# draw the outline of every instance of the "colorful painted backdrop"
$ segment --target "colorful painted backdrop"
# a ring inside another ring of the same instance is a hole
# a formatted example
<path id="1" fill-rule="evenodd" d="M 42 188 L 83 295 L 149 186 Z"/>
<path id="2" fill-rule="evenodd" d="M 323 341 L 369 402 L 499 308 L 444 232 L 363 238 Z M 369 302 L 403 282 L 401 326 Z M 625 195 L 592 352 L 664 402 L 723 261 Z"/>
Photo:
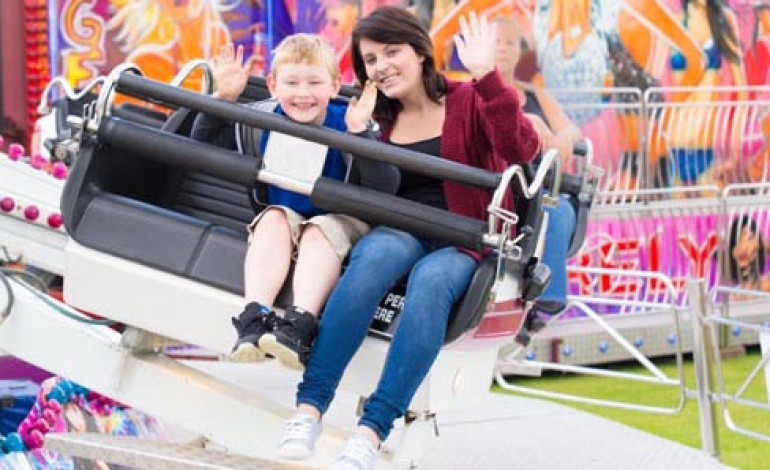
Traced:
<path id="1" fill-rule="evenodd" d="M 524 54 L 518 70 L 519 78 L 554 89 L 576 89 L 581 91 L 556 95 L 572 119 L 596 142 L 597 159 L 607 171 L 604 189 L 627 191 L 650 187 L 665 188 L 724 182 L 768 180 L 767 136 L 770 130 L 765 104 L 743 109 L 734 104 L 767 98 L 767 93 L 710 92 L 708 86 L 770 85 L 770 0 L 461 0 L 318 0 L 50 0 L 53 74 L 66 76 L 77 86 L 125 61 L 135 62 L 152 78 L 167 81 L 191 58 L 210 58 L 222 44 L 232 41 L 258 57 L 253 73 L 266 73 L 269 52 L 284 36 L 296 32 L 319 32 L 335 46 L 345 80 L 352 80 L 348 38 L 357 19 L 382 4 L 409 6 L 432 33 L 439 67 L 449 73 L 462 75 L 453 54 L 451 36 L 457 32 L 457 18 L 471 10 L 516 17 L 521 27 Z M 648 217 L 636 222 L 624 220 L 595 222 L 589 229 L 588 242 L 573 262 L 585 266 L 632 268 L 668 273 L 676 281 L 687 274 L 707 277 L 714 283 L 716 273 L 715 213 L 694 216 L 684 232 L 677 228 L 683 219 Z M 575 291 L 620 295 L 642 286 L 604 276 L 590 282 L 575 274 L 572 285 Z M 639 89 L 671 85 L 697 87 L 688 91 L 672 91 L 648 97 L 645 106 L 680 105 L 656 111 L 644 122 L 641 96 L 614 94 L 605 87 Z M 718 112 L 708 107 L 717 102 L 727 103 Z"/>
<path id="2" fill-rule="evenodd" d="M 456 31 L 458 14 L 472 10 L 516 16 L 524 31 L 524 41 L 532 53 L 544 83 L 552 87 L 584 87 L 634 81 L 639 85 L 654 81 L 665 85 L 672 82 L 672 69 L 681 70 L 683 59 L 701 60 L 692 44 L 700 45 L 704 54 L 711 55 L 705 67 L 719 67 L 722 84 L 738 83 L 767 84 L 770 52 L 770 3 L 745 0 L 709 0 L 716 10 L 724 12 L 722 21 L 718 26 L 686 19 L 684 11 L 688 0 L 471 0 L 457 3 L 449 0 L 50 0 L 51 22 L 52 61 L 58 74 L 64 74 L 77 85 L 121 62 L 130 60 L 147 66 L 147 74 L 166 80 L 182 63 L 193 58 L 209 58 L 221 43 L 231 40 L 262 57 L 285 36 L 294 32 L 317 32 L 328 38 L 338 52 L 345 72 L 350 76 L 350 65 L 346 61 L 350 32 L 357 19 L 380 5 L 395 4 L 411 7 L 430 30 L 435 40 L 440 62 L 445 69 L 453 68 L 451 37 Z M 738 53 L 743 60 L 743 70 L 732 70 L 724 52 L 713 52 L 709 43 L 720 45 L 728 30 L 739 39 Z M 635 68 L 628 77 L 619 75 L 612 67 L 624 59 L 619 56 L 630 58 Z M 685 84 L 698 84 L 695 72 L 685 79 Z M 261 61 L 254 72 L 264 71 L 265 64 Z"/>

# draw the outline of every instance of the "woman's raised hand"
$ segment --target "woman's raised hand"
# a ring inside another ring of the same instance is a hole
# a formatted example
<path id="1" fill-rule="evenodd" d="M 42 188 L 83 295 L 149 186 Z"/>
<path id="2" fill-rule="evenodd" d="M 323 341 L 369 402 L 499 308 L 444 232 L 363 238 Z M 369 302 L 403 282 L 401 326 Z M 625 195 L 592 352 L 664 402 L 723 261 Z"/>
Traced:
<path id="1" fill-rule="evenodd" d="M 236 51 L 232 43 L 229 43 L 221 46 L 219 52 L 212 60 L 212 72 L 216 86 L 216 96 L 226 101 L 235 102 L 245 88 L 250 74 L 252 63 L 251 57 L 244 64 L 243 57 L 243 46 L 238 46 Z"/>
<path id="2" fill-rule="evenodd" d="M 375 107 L 377 95 L 377 89 L 374 81 L 368 80 L 365 85 L 360 98 L 353 97 L 350 101 L 345 116 L 345 121 L 348 131 L 352 133 L 358 133 L 366 130 L 368 121 L 370 120 Z"/>
<path id="3" fill-rule="evenodd" d="M 497 32 L 497 24 L 489 24 L 485 17 L 478 18 L 475 12 L 471 12 L 467 21 L 464 16 L 459 19 L 461 35 L 455 35 L 453 39 L 461 62 L 475 79 L 479 79 L 495 69 L 495 55 Z"/>

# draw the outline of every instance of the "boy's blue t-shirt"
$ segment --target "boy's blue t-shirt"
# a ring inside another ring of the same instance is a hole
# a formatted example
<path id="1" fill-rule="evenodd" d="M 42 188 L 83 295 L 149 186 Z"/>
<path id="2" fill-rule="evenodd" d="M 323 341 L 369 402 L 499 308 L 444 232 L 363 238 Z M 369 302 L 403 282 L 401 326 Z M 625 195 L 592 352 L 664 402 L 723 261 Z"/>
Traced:
<path id="1" fill-rule="evenodd" d="M 271 185 L 267 185 L 267 204 L 289 207 L 307 218 L 325 213 L 325 211 L 314 206 L 311 202 L 309 197 Z M 322 176 L 342 181 L 346 178 L 347 166 L 341 152 L 337 149 L 329 148 L 323 169 Z M 330 102 L 328 106 L 325 120 L 322 126 L 343 132 L 347 130 L 344 119 L 346 109 L 345 105 Z M 260 152 L 264 154 L 270 132 L 262 132 L 260 144 Z M 278 104 L 274 112 L 281 115 L 286 115 Z"/>

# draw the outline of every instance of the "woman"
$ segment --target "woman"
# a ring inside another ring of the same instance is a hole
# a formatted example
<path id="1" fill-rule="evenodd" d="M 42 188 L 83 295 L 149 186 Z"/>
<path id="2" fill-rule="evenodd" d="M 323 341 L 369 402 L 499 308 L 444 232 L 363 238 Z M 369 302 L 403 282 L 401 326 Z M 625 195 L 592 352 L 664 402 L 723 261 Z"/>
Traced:
<path id="1" fill-rule="evenodd" d="M 498 18 L 495 22 L 498 26 L 498 33 L 496 51 L 496 65 L 506 84 L 515 90 L 524 113 L 528 116 L 543 138 L 543 150 L 557 148 L 564 162 L 572 155 L 573 146 L 581 137 L 580 129 L 570 121 L 557 102 L 545 91 L 517 81 L 514 76 L 521 54 L 520 45 L 522 40 L 518 24 L 513 18 Z M 543 261 L 551 270 L 551 281 L 543 294 L 538 300 L 536 309 L 546 314 L 557 314 L 566 306 L 567 288 L 566 258 L 576 221 L 575 211 L 567 197 L 560 197 L 556 208 L 545 208 L 549 216 Z"/>
<path id="2" fill-rule="evenodd" d="M 329 406 L 346 366 L 364 340 L 380 297 L 403 276 L 409 275 L 405 305 L 377 388 L 366 402 L 358 428 L 335 463 L 336 468 L 373 468 L 379 445 L 388 435 L 395 420 L 404 415 L 412 397 L 427 374 L 442 345 L 451 307 L 465 293 L 480 255 L 419 238 L 401 231 L 380 226 L 361 239 L 351 252 L 347 269 L 330 297 L 297 394 L 298 413 L 288 421 L 278 454 L 285 458 L 302 459 L 310 456 L 321 428 L 320 419 Z M 468 21 L 461 19 L 462 37 L 455 38 L 459 56 L 475 80 L 471 84 L 448 81 L 436 71 L 431 40 L 414 15 L 398 7 L 382 7 L 360 21 L 352 34 L 353 67 L 360 84 L 372 80 L 377 88 L 377 100 L 363 99 L 355 104 L 348 125 L 350 132 L 363 130 L 371 113 L 382 129 L 383 141 L 464 164 L 499 171 L 513 163 L 527 163 L 533 159 L 541 143 L 531 123 L 523 115 L 516 95 L 495 69 L 494 52 L 496 29 L 472 14 Z M 488 191 L 403 171 L 398 196 L 484 221 L 491 196 Z"/>

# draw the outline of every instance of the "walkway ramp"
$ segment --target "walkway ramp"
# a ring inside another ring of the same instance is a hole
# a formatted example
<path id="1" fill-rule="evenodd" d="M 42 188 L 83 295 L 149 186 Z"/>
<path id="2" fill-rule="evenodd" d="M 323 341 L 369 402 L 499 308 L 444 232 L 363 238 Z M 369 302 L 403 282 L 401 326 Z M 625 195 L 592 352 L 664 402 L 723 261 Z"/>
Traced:
<path id="1" fill-rule="evenodd" d="M 690 470 L 727 468 L 702 451 L 581 411 L 554 402 L 493 392 L 485 402 L 467 410 L 445 413 L 437 417 L 439 438 L 430 440 L 418 468 L 431 470 L 476 469 L 492 470 L 537 469 L 557 470 L 562 469 L 621 470 L 677 468 Z M 293 400 L 293 391 L 300 375 L 277 367 L 254 367 L 252 372 L 240 374 L 235 384 L 271 398 L 279 403 L 290 405 Z M 324 420 L 338 428 L 353 430 L 356 424 L 354 413 L 359 401 L 351 394 L 340 391 Z M 232 364 L 211 362 L 191 361 L 187 363 L 213 375 L 232 380 Z M 398 442 L 401 429 L 397 427 L 385 445 Z M 270 390 L 254 389 L 267 383 L 275 384 Z M 700 432 L 695 427 L 691 432 L 696 435 Z"/>

